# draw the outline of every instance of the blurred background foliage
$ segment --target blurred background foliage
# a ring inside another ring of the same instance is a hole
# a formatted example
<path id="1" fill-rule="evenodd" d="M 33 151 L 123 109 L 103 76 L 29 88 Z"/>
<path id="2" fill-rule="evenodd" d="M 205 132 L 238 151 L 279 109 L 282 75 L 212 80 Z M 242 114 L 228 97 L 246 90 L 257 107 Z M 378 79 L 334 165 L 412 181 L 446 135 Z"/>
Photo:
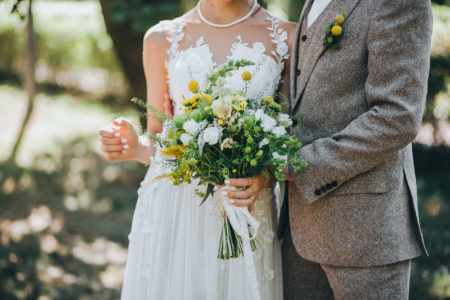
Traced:
<path id="1" fill-rule="evenodd" d="M 112 0 L 46 1 L 34 0 L 32 4 L 36 59 L 33 75 L 37 85 L 29 120 L 15 158 L 8 161 L 29 104 L 24 86 L 27 42 L 27 19 L 29 0 L 2 0 L 0 4 L 0 260 L 0 299 L 115 299 L 119 297 L 126 255 L 127 239 L 136 197 L 136 190 L 146 171 L 146 167 L 133 162 L 110 164 L 101 159 L 96 133 L 99 128 L 109 123 L 114 113 L 135 111 L 128 99 L 132 96 L 145 97 L 145 83 L 141 64 L 142 38 L 147 29 L 163 19 L 171 19 L 193 7 L 197 1 L 189 0 Z M 450 212 L 450 99 L 449 95 L 450 75 L 450 0 L 433 1 L 434 20 L 429 87 L 423 125 L 414 147 L 420 206 L 421 220 L 430 256 L 414 260 L 411 284 L 411 299 L 450 299 L 450 220 L 447 216 Z M 304 0 L 265 0 L 262 4 L 278 16 L 294 21 L 299 17 Z M 14 6 L 15 14 L 10 13 Z"/>

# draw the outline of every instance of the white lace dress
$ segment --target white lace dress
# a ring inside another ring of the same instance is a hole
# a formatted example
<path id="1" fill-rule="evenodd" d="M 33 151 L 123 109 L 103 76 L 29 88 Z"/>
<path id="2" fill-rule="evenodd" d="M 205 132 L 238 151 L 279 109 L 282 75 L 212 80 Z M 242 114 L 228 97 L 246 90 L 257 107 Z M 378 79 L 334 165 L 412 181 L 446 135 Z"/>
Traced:
<path id="1" fill-rule="evenodd" d="M 243 258 L 222 261 L 217 259 L 219 242 L 223 221 L 220 215 L 220 200 L 217 196 L 208 199 L 204 205 L 199 206 L 200 200 L 195 194 L 196 183 L 173 186 L 168 179 L 157 180 L 150 183 L 151 179 L 167 172 L 166 167 L 154 157 L 145 179 L 142 181 L 129 237 L 129 246 L 125 277 L 121 299 L 126 300 L 167 300 L 182 299 L 187 300 L 252 299 L 247 274 L 246 265 Z M 275 93 L 278 87 L 284 67 L 284 61 L 288 58 L 287 33 L 280 28 L 277 19 L 269 16 L 272 26 L 267 29 L 277 50 L 268 55 L 263 43 L 256 42 L 250 46 L 237 36 L 228 59 L 247 59 L 253 61 L 255 65 L 246 67 L 253 75 L 251 80 L 247 85 L 247 92 L 252 99 Z M 201 37 L 196 44 L 185 50 L 179 51 L 178 44 L 184 38 L 184 23 L 180 18 L 167 23 L 171 28 L 168 40 L 171 44 L 167 64 L 169 89 L 174 103 L 175 114 L 182 113 L 181 100 L 191 96 L 186 84 L 193 79 L 201 83 L 209 70 L 216 65 L 209 47 Z M 262 299 L 282 299 L 282 278 L 280 246 L 276 236 L 276 213 L 274 197 L 272 191 L 268 189 L 260 194 L 255 206 L 255 217 L 261 223 L 257 238 L 263 244 L 254 254 L 259 291 Z M 245 89 L 240 76 L 242 69 L 226 79 L 226 84 L 235 89 Z"/>

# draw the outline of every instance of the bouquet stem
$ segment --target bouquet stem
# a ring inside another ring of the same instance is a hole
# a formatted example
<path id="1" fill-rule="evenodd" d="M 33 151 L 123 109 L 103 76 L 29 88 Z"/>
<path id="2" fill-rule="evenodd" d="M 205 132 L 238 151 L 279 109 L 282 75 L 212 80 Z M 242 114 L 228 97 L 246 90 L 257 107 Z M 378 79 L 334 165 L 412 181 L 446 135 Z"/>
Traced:
<path id="1" fill-rule="evenodd" d="M 225 216 L 223 223 L 223 227 L 220 239 L 218 258 L 219 259 L 225 260 L 233 258 L 237 258 L 244 255 L 243 246 L 243 241 L 241 237 L 236 233 L 230 223 L 229 219 Z M 251 249 L 254 251 L 257 249 L 257 240 L 253 238 L 250 242 Z"/>

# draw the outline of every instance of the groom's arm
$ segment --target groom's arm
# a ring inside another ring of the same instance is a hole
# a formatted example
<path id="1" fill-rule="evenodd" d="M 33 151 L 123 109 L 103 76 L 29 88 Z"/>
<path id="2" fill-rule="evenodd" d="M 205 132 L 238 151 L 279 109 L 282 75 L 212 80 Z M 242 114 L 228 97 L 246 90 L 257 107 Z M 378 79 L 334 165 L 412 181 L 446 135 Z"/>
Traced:
<path id="1" fill-rule="evenodd" d="M 349 124 L 346 128 L 330 137 L 318 139 L 299 150 L 299 154 L 310 164 L 306 171 L 294 175 L 295 182 L 308 203 L 312 203 L 352 178 L 373 168 L 409 144 L 416 136 L 420 127 L 427 90 L 432 22 L 430 0 L 382 0 L 374 11 L 368 34 L 368 75 L 365 87 L 366 96 L 370 109 Z M 319 192 L 320 188 L 327 185 L 335 188 Z"/>

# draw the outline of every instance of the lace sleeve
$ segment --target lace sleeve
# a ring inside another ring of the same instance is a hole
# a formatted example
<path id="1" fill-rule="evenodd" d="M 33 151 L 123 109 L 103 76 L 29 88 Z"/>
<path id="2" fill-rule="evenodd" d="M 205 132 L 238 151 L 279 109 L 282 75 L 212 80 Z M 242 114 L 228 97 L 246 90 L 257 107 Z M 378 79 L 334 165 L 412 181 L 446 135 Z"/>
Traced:
<path id="1" fill-rule="evenodd" d="M 267 28 L 271 31 L 270 36 L 272 37 L 272 41 L 276 46 L 276 50 L 271 52 L 277 59 L 279 64 L 283 65 L 285 60 L 289 59 L 289 50 L 288 46 L 286 42 L 288 38 L 288 34 L 284 29 L 280 27 L 280 20 L 276 17 L 270 14 L 267 18 L 272 24 Z"/>

